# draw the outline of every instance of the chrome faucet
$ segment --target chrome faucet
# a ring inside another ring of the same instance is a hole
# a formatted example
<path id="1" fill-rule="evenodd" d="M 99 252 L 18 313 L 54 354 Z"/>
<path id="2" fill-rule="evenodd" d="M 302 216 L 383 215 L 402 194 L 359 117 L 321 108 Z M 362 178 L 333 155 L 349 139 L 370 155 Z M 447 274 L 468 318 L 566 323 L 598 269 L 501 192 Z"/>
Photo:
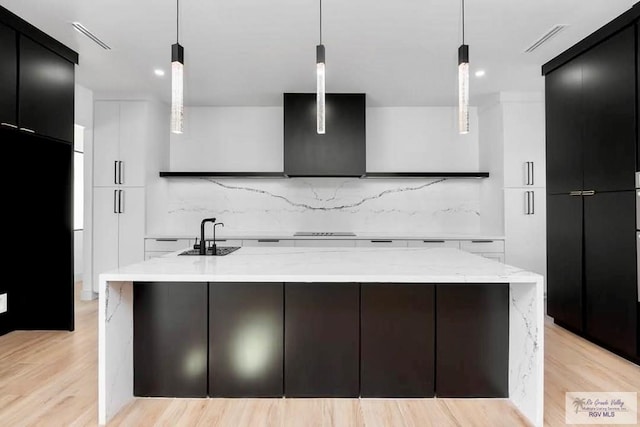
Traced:
<path id="1" fill-rule="evenodd" d="M 214 223 L 214 237 L 215 235 L 215 224 L 216 218 L 206 218 L 201 221 L 201 238 L 199 250 L 199 255 L 206 255 L 206 251 L 205 228 L 205 224 L 209 222 Z M 215 236 L 214 238 L 214 254 L 215 252 Z"/>

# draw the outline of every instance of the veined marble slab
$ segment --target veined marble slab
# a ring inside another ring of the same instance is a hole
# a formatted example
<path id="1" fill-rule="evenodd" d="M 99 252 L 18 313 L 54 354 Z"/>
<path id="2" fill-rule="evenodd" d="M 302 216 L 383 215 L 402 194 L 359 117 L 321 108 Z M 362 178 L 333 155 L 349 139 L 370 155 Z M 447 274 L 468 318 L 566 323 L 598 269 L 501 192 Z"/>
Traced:
<path id="1" fill-rule="evenodd" d="M 509 379 L 509 398 L 535 426 L 543 426 L 543 317 L 544 309 L 542 276 L 455 249 L 391 248 L 255 248 L 243 247 L 230 255 L 222 257 L 169 256 L 131 265 L 100 276 L 99 333 L 99 423 L 104 424 L 119 412 L 121 408 L 133 399 L 133 315 L 132 282 L 139 281 L 211 282 L 305 282 L 312 286 L 314 282 L 403 283 L 503 283 L 510 288 Z"/>

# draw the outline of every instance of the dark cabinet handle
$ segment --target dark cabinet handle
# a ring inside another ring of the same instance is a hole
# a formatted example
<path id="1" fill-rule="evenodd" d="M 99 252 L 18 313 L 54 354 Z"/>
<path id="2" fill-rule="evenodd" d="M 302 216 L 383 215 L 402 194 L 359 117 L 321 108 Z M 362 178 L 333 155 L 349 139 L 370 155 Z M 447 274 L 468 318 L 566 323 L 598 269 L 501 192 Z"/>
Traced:
<path id="1" fill-rule="evenodd" d="M 118 190 L 118 213 L 120 214 L 124 213 L 123 203 L 124 199 L 123 196 L 123 190 Z"/>
<path id="2" fill-rule="evenodd" d="M 374 243 L 391 243 L 394 241 L 390 240 L 372 240 L 369 242 Z"/>
<path id="3" fill-rule="evenodd" d="M 492 243 L 495 241 L 491 240 L 472 240 L 471 243 Z"/>
<path id="4" fill-rule="evenodd" d="M 260 239 L 259 238 L 258 243 L 277 243 L 281 241 L 278 239 Z"/>
<path id="5" fill-rule="evenodd" d="M 177 239 L 171 239 L 159 238 L 154 240 L 157 240 L 155 241 L 162 242 L 176 242 L 179 240 Z"/>
<path id="6" fill-rule="evenodd" d="M 114 184 L 118 184 L 118 160 L 114 161 Z"/>
<path id="7" fill-rule="evenodd" d="M 18 129 L 18 126 L 15 125 L 10 123 L 3 122 L 1 123 L 0 124 L 1 126 L 10 127 L 8 128 Z"/>
<path id="8" fill-rule="evenodd" d="M 116 215 L 118 213 L 117 206 L 117 196 L 118 190 L 114 190 L 113 207 L 113 211 Z"/>
<path id="9" fill-rule="evenodd" d="M 534 175 L 534 162 L 530 162 L 531 166 L 530 167 L 530 185 L 534 185 L 535 178 Z"/>
<path id="10" fill-rule="evenodd" d="M 118 182 L 119 184 L 123 184 L 123 161 L 118 161 Z"/>
<path id="11" fill-rule="evenodd" d="M 423 243 L 445 243 L 445 240 L 423 240 Z"/>

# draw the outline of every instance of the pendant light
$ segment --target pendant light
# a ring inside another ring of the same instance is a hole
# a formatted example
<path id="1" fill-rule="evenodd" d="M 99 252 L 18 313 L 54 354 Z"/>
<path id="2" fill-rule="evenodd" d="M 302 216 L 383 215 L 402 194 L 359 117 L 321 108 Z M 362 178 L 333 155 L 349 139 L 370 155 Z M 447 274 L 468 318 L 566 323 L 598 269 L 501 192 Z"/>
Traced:
<path id="1" fill-rule="evenodd" d="M 459 130 L 460 134 L 465 134 L 469 133 L 469 46 L 465 44 L 464 36 L 465 34 L 465 17 L 464 0 L 462 0 L 462 43 L 458 50 L 458 77 L 459 125 Z"/>
<path id="2" fill-rule="evenodd" d="M 184 77 L 184 48 L 179 43 L 179 0 L 176 0 L 177 9 L 176 18 L 176 43 L 171 46 L 171 58 L 172 62 L 171 66 L 172 78 L 172 91 L 171 114 L 171 132 L 178 134 L 183 133 L 184 95 L 183 91 Z"/>
<path id="3" fill-rule="evenodd" d="M 322 0 L 319 0 L 320 7 L 319 12 L 319 34 L 320 44 L 316 46 L 316 63 L 317 105 L 317 134 L 325 134 L 325 48 L 322 42 Z"/>

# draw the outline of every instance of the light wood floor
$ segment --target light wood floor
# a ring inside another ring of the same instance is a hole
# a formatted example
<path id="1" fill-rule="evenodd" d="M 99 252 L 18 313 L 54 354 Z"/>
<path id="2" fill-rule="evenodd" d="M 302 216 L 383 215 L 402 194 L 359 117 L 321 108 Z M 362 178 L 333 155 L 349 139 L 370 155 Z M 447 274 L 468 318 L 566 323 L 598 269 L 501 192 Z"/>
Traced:
<path id="1" fill-rule="evenodd" d="M 515 408 L 506 400 L 425 399 L 398 400 L 341 399 L 139 399 L 124 409 L 110 425 L 140 426 L 149 425 L 186 426 L 196 425 L 241 427 L 246 426 L 386 426 L 415 427 L 432 426 L 510 426 L 528 425 Z M 0 338 L 0 426 L 42 425 L 47 426 L 89 426 L 97 424 L 97 302 L 76 302 L 76 329 L 75 333 L 55 332 L 13 332 Z M 545 326 L 546 341 L 545 398 L 545 426 L 564 426 L 564 392 L 569 391 L 640 391 L 640 368 L 549 323 Z"/>

